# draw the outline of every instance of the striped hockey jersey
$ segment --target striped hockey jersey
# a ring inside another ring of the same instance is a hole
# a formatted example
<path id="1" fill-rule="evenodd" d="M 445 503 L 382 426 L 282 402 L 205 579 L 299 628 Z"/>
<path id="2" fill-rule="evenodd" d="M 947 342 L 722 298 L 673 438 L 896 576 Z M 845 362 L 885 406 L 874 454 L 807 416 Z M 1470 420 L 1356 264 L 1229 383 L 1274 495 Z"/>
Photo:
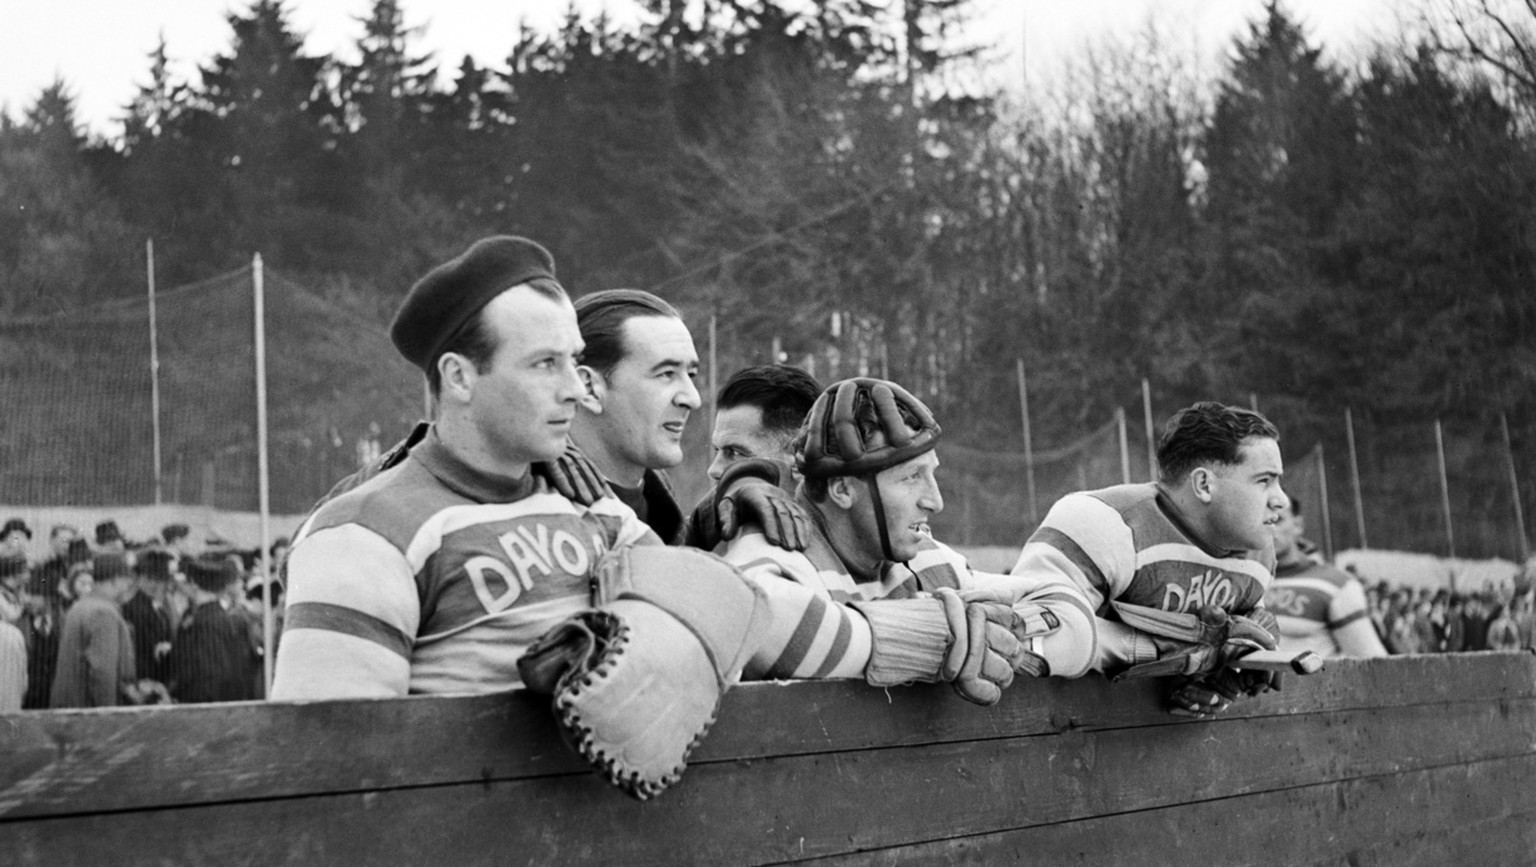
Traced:
<path id="1" fill-rule="evenodd" d="M 770 591 L 787 587 L 807 588 L 830 606 L 840 602 L 911 598 L 943 587 L 962 591 L 992 589 L 1008 598 L 1047 607 L 1063 625 L 1058 631 L 1039 640 L 1032 650 L 1047 661 L 1053 674 L 1076 678 L 1090 669 L 1095 643 L 1095 620 L 1085 597 L 1072 583 L 1060 578 L 1037 580 L 971 571 L 963 555 L 931 538 L 909 563 L 882 562 L 878 581 L 859 582 L 849 573 L 818 525 L 805 552 L 790 551 L 773 546 L 760 531 L 743 532 L 727 546 L 722 556 Z M 804 667 L 791 642 L 779 658 L 759 658 L 746 672 L 750 678 L 788 678 Z M 853 676 L 825 674 L 819 676 Z"/>
<path id="2" fill-rule="evenodd" d="M 1153 483 L 1116 486 L 1096 491 L 1070 494 L 1057 501 L 1024 546 L 1012 573 L 1035 578 L 1066 577 L 1082 590 L 1100 618 L 1097 669 L 1114 671 L 1129 663 L 1147 661 L 1134 646 L 1145 649 L 1145 642 L 1134 642 L 1131 630 L 1120 623 L 1110 603 L 1115 600 L 1174 612 L 1191 612 L 1210 604 L 1232 613 L 1248 614 L 1261 605 L 1272 578 L 1273 552 L 1213 551 L 1201 544 L 1177 517 Z"/>
<path id="3" fill-rule="evenodd" d="M 1365 592 L 1360 582 L 1345 572 L 1303 554 L 1277 566 L 1274 580 L 1266 593 L 1265 605 L 1277 618 L 1281 632 L 1280 647 L 1287 651 L 1311 650 L 1324 656 L 1383 656 L 1387 653 L 1369 620 Z"/>

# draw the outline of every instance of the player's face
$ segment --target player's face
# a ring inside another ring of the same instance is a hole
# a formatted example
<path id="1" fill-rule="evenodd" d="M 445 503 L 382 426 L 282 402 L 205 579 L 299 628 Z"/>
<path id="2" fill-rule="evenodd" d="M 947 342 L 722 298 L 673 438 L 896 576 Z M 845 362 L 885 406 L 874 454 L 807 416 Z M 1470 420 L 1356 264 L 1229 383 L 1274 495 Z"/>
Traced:
<path id="1" fill-rule="evenodd" d="M 483 309 L 488 327 L 500 342 L 484 372 L 474 373 L 469 403 L 470 418 L 491 461 L 501 468 L 555 459 L 563 450 L 583 387 L 576 368 L 583 345 L 572 304 L 564 298 L 552 299 L 527 286 L 518 286 L 497 296 Z"/>
<path id="2" fill-rule="evenodd" d="M 21 530 L 13 530 L 0 537 L 0 551 L 7 554 L 18 553 L 25 553 L 28 539 Z"/>
<path id="3" fill-rule="evenodd" d="M 51 548 L 55 555 L 61 557 L 66 556 L 70 543 L 77 537 L 76 533 L 66 530 L 53 534 L 50 539 Z"/>
<path id="4" fill-rule="evenodd" d="M 691 412 L 700 406 L 700 397 L 694 381 L 700 365 L 689 330 L 681 320 L 673 317 L 648 316 L 631 318 L 624 323 L 622 336 L 626 354 L 603 380 L 599 426 L 611 454 L 633 471 L 674 467 L 683 460 L 682 436 Z"/>
<path id="5" fill-rule="evenodd" d="M 1272 544 L 1275 525 L 1289 508 L 1289 501 L 1280 484 L 1283 468 L 1278 442 L 1270 438 L 1250 437 L 1238 449 L 1238 464 L 1227 466 L 1215 465 L 1211 491 L 1211 527 L 1217 538 L 1206 540 L 1214 546 L 1229 550 L 1263 550 Z"/>
<path id="6" fill-rule="evenodd" d="M 719 410 L 716 415 L 711 444 L 714 456 L 707 473 L 711 479 L 718 482 L 725 470 L 734 463 L 755 458 L 771 459 L 785 470 L 793 466 L 793 456 L 788 447 L 792 439 L 773 432 L 763 425 L 761 407 L 742 405 Z"/>
<path id="7" fill-rule="evenodd" d="M 879 485 L 892 557 L 897 562 L 904 562 L 915 557 L 929 536 L 929 522 L 932 516 L 942 511 L 944 505 L 935 474 L 940 462 L 935 452 L 930 451 L 876 474 L 874 482 Z M 864 540 L 878 552 L 880 546 L 878 527 L 872 523 L 880 518 L 871 505 L 866 511 L 868 528 L 860 527 L 861 535 L 868 537 Z"/>
<path id="8" fill-rule="evenodd" d="M 1294 514 L 1291 507 L 1284 508 L 1279 518 L 1273 526 L 1273 534 L 1275 550 L 1278 556 L 1292 551 L 1304 533 L 1304 523 L 1301 517 Z"/>

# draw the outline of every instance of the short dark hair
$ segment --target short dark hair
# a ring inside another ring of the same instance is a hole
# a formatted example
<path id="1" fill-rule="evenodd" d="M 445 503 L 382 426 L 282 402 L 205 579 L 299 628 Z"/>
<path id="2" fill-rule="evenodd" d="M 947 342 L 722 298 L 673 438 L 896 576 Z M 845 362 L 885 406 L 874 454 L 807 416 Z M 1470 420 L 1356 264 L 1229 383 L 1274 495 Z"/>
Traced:
<path id="1" fill-rule="evenodd" d="M 761 365 L 744 368 L 733 373 L 720 390 L 716 400 L 717 409 L 728 409 L 751 405 L 761 410 L 763 427 L 778 435 L 791 436 L 798 431 L 822 390 L 821 385 L 807 372 L 797 367 L 786 365 Z"/>
<path id="2" fill-rule="evenodd" d="M 451 352 L 462 356 L 471 363 L 477 373 L 485 373 L 500 344 L 499 338 L 491 332 L 486 320 L 485 306 L 467 319 L 461 327 L 445 341 L 442 348 L 432 359 L 426 370 L 429 392 L 434 398 L 440 395 L 442 378 L 437 364 L 442 356 Z M 537 287 L 533 287 L 542 294 L 547 294 Z"/>
<path id="3" fill-rule="evenodd" d="M 1251 437 L 1279 439 L 1278 429 L 1266 418 L 1256 411 L 1212 401 L 1202 401 L 1177 412 L 1168 421 L 1156 447 L 1160 479 L 1165 483 L 1177 482 L 1202 463 L 1212 461 L 1229 466 L 1239 463 L 1239 450 L 1244 441 Z"/>
<path id="4" fill-rule="evenodd" d="M 674 306 L 652 293 L 636 289 L 612 289 L 591 293 L 578 298 L 574 303 L 580 333 L 585 345 L 582 363 L 607 378 L 628 353 L 628 347 L 624 345 L 623 326 L 628 320 L 638 317 L 682 318 Z"/>

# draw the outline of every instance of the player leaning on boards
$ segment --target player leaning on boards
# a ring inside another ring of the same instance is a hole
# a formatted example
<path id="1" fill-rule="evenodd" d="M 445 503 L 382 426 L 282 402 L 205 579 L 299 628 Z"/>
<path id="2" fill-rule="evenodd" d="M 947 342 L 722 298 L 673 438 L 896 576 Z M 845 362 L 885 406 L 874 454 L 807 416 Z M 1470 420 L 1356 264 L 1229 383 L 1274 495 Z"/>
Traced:
<path id="1" fill-rule="evenodd" d="M 1383 657 L 1388 655 L 1369 618 L 1366 595 L 1359 579 L 1308 553 L 1303 543 L 1304 524 L 1299 501 L 1292 499 L 1273 528 L 1277 561 L 1274 580 L 1265 595 L 1265 605 L 1278 619 L 1281 649 L 1287 651 L 1312 651 L 1326 657 Z"/>
<path id="2" fill-rule="evenodd" d="M 915 598 L 932 594 L 957 593 L 961 599 L 992 602 L 991 615 L 1019 644 L 1011 659 L 1011 669 L 1035 676 L 1077 677 L 1087 671 L 1093 659 L 1095 623 L 1092 608 L 1074 584 L 1057 576 L 1034 578 L 982 574 L 971 571 L 963 558 L 929 536 L 928 521 L 944 507 L 935 474 L 939 461 L 935 450 L 942 432 L 928 408 L 899 385 L 878 379 L 856 378 L 834 383 L 820 395 L 792 446 L 798 471 L 803 477 L 796 499 L 812 520 L 811 543 L 803 553 L 782 550 L 750 528 L 729 544 L 725 557 L 765 584 L 789 582 L 809 588 L 827 600 L 845 601 L 862 610 L 869 600 Z M 774 660 L 760 659 L 748 667 L 748 676 L 783 677 L 799 660 L 793 655 Z M 975 692 L 958 683 L 965 697 L 988 704 L 999 699 L 998 684 L 982 683 Z"/>
<path id="3" fill-rule="evenodd" d="M 399 462 L 321 504 L 300 529 L 288 559 L 288 609 L 272 695 L 278 700 L 496 691 L 524 683 L 555 693 L 561 725 L 608 777 L 639 796 L 654 794 L 676 778 L 688 749 L 712 719 L 715 706 L 747 657 L 774 655 L 804 634 L 836 635 L 791 674 L 861 676 L 878 685 L 985 675 L 976 659 L 988 660 L 987 633 L 968 631 L 969 608 L 957 599 L 881 603 L 936 613 L 944 628 L 919 634 L 883 635 L 887 621 L 823 602 L 796 584 L 760 587 L 720 560 L 695 550 L 668 548 L 628 507 L 609 494 L 583 505 L 561 494 L 529 465 L 558 458 L 585 387 L 576 370 L 583 347 L 573 307 L 554 276 L 550 254 L 526 238 L 483 239 L 415 284 L 397 314 L 390 334 L 401 354 L 423 369 L 440 406 L 437 421 Z M 537 647 L 520 669 L 519 659 L 538 640 Z"/>
<path id="4" fill-rule="evenodd" d="M 1098 653 L 1093 667 L 1113 677 L 1180 675 L 1188 677 L 1169 697 L 1176 714 L 1203 716 L 1223 711 L 1237 695 L 1254 695 L 1273 686 L 1277 675 L 1262 671 L 1239 671 L 1230 665 L 1249 651 L 1275 648 L 1278 632 L 1273 615 L 1262 606 L 1274 564 L 1272 529 L 1289 502 L 1280 485 L 1283 470 L 1276 428 L 1259 413 L 1214 402 L 1199 402 L 1171 417 L 1157 445 L 1158 481 L 1069 494 L 1054 505 L 1024 547 L 1012 573 L 1037 579 L 1064 576 L 1077 584 L 1091 601 L 1098 617 Z"/>

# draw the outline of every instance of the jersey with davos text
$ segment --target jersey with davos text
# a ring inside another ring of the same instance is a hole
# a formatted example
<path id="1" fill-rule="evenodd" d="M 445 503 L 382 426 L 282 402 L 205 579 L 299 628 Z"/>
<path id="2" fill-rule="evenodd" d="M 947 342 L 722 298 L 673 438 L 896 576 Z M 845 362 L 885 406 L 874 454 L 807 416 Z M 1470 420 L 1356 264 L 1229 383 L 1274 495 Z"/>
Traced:
<path id="1" fill-rule="evenodd" d="M 630 509 L 611 497 L 584 508 L 549 490 L 541 479 L 486 477 L 456 459 L 434 435 L 413 449 L 406 460 L 321 506 L 302 529 L 289 555 L 286 624 L 278 658 L 274 698 L 493 691 L 520 684 L 516 661 L 528 646 L 559 622 L 589 606 L 593 565 L 606 550 L 640 541 L 660 543 Z"/>
<path id="2" fill-rule="evenodd" d="M 1292 561 L 1280 564 L 1265 597 L 1265 605 L 1277 618 L 1280 630 L 1281 649 L 1288 651 L 1310 650 L 1325 656 L 1337 656 L 1342 651 L 1333 633 L 1368 616 L 1365 594 L 1360 582 L 1342 570 L 1303 555 Z"/>
<path id="3" fill-rule="evenodd" d="M 1013 570 L 1015 574 L 1061 574 L 1070 578 L 1088 597 L 1100 618 L 1118 620 L 1109 603 L 1116 601 L 1177 612 L 1191 612 L 1210 604 L 1232 613 L 1248 613 L 1261 603 L 1272 576 L 1273 552 L 1215 552 L 1200 544 L 1176 517 L 1153 483 L 1116 486 L 1096 491 L 1071 494 L 1058 501 L 1026 543 Z"/>

